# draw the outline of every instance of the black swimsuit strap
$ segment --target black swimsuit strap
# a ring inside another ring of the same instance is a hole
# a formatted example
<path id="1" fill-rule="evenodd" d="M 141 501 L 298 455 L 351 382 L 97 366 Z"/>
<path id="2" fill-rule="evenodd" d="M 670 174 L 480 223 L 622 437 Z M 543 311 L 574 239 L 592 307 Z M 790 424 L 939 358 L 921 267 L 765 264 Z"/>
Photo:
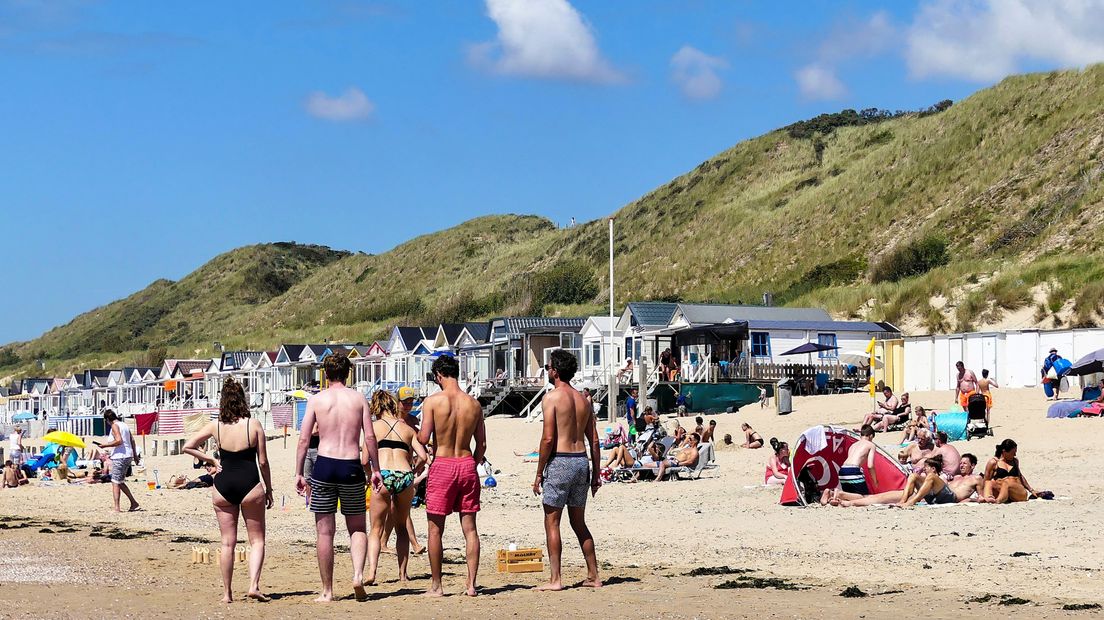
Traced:
<path id="1" fill-rule="evenodd" d="M 387 433 L 385 433 L 382 439 L 386 439 L 390 435 L 393 433 L 397 436 L 400 442 L 407 443 L 402 439 L 401 435 L 395 432 L 395 428 L 401 420 L 397 420 L 394 424 L 389 425 L 389 429 Z"/>

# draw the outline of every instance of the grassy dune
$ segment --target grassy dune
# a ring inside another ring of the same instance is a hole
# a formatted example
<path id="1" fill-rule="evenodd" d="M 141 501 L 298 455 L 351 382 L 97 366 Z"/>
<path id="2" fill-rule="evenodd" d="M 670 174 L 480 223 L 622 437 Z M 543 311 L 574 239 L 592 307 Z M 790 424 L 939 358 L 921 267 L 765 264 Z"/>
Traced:
<path id="1" fill-rule="evenodd" d="M 740 143 L 616 211 L 617 303 L 648 298 L 755 303 L 768 291 L 785 304 L 824 306 L 840 317 L 896 321 L 915 334 L 997 326 L 1011 317 L 1044 327 L 1095 325 L 1104 310 L 1104 245 L 1098 239 L 1104 195 L 1104 67 L 1012 77 L 941 112 L 802 134 L 785 128 Z M 335 253 L 324 248 L 284 245 L 253 246 L 223 255 L 177 283 L 159 281 L 132 296 L 79 317 L 33 341 L 0 348 L 0 374 L 27 370 L 30 361 L 42 357 L 56 368 L 134 360 L 163 348 L 175 355 L 207 354 L 213 338 L 233 347 L 269 348 L 283 341 L 372 340 L 396 322 L 427 324 L 514 312 L 585 313 L 606 311 L 607 228 L 604 218 L 564 231 L 540 216 L 487 216 L 407 242 L 381 255 Z M 944 244 L 946 260 L 909 277 L 880 281 L 886 265 L 921 240 Z M 550 291 L 549 277 L 570 284 Z"/>

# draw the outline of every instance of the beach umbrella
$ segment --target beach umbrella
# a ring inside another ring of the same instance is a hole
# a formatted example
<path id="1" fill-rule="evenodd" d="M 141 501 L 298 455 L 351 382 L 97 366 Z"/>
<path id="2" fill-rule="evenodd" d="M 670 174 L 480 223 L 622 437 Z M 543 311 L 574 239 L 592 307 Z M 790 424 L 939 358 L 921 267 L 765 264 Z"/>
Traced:
<path id="1" fill-rule="evenodd" d="M 1078 376 L 1104 372 L 1104 348 L 1093 352 L 1081 358 L 1074 363 L 1070 369 L 1070 373 Z"/>
<path id="2" fill-rule="evenodd" d="M 782 356 L 803 354 L 814 353 L 822 351 L 836 350 L 840 347 L 817 343 L 807 342 L 795 348 L 780 354 Z"/>
<path id="3" fill-rule="evenodd" d="M 68 447 L 80 449 L 84 449 L 86 446 L 83 440 L 79 437 L 71 433 L 63 431 L 54 431 L 46 434 L 42 437 L 43 441 L 53 443 L 63 447 Z"/>
<path id="4" fill-rule="evenodd" d="M 34 420 L 35 416 L 29 412 L 23 412 L 15 415 L 12 419 L 14 422 L 18 422 Z"/>
<path id="5" fill-rule="evenodd" d="M 870 355 L 864 351 L 848 351 L 838 354 L 838 362 L 843 365 L 849 365 L 861 368 L 866 368 L 870 367 Z M 874 358 L 874 368 L 879 369 L 883 367 L 883 363 L 879 358 Z"/>
<path id="6" fill-rule="evenodd" d="M 309 398 L 310 394 L 302 389 L 300 389 L 289 392 L 289 396 L 296 399 L 305 399 Z"/>

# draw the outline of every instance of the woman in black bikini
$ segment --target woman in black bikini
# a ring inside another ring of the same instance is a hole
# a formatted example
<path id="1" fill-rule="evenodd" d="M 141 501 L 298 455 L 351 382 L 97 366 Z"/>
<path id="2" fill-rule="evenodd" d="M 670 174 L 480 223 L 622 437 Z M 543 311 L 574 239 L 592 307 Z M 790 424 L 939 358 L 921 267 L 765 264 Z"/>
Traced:
<path id="1" fill-rule="evenodd" d="M 185 444 L 184 452 L 203 462 L 214 465 L 215 471 L 212 492 L 212 499 L 221 534 L 220 570 L 222 575 L 224 593 L 223 602 L 232 602 L 232 583 L 239 512 L 244 517 L 251 552 L 249 562 L 250 585 L 247 597 L 264 602 L 270 599 L 260 591 L 259 581 L 265 555 L 265 510 L 273 506 L 273 494 L 264 431 L 260 423 L 250 418 L 249 410 L 242 385 L 228 377 L 223 385 L 218 420 L 208 424 Z M 219 458 L 214 458 L 199 448 L 212 437 L 217 439 Z"/>
<path id="2" fill-rule="evenodd" d="M 1022 474 L 1017 457 L 1017 443 L 1011 439 L 1006 439 L 996 446 L 995 456 L 989 460 L 985 468 L 983 497 L 994 503 L 1023 502 L 1036 495 L 1034 490 Z"/>
<path id="3" fill-rule="evenodd" d="M 741 445 L 741 447 L 755 449 L 762 448 L 764 444 L 762 436 L 747 423 L 742 423 L 741 427 L 745 434 L 745 443 Z"/>
<path id="4" fill-rule="evenodd" d="M 403 412 L 397 397 L 385 390 L 378 390 L 373 394 L 370 404 L 371 413 L 375 419 L 373 428 L 377 441 L 383 489 L 372 493 L 369 507 L 371 528 L 368 540 L 368 568 L 365 583 L 371 586 L 375 583 L 381 546 L 383 529 L 386 522 L 401 524 L 406 523 L 415 489 L 413 485 L 416 473 L 423 468 L 428 458 L 425 449 L 417 439 L 415 430 L 403 421 Z M 395 547 L 401 584 L 408 581 L 407 569 L 410 541 L 407 527 L 395 527 L 396 540 Z"/>

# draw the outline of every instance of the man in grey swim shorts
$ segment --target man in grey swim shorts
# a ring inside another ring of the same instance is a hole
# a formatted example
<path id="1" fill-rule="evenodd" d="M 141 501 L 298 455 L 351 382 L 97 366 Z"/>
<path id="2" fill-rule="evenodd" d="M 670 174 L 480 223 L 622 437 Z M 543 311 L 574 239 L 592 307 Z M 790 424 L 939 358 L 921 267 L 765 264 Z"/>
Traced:
<path id="1" fill-rule="evenodd" d="M 585 397 L 569 384 L 577 370 L 577 359 L 567 351 L 559 349 L 552 353 L 547 368 L 549 380 L 555 387 L 543 397 L 542 406 L 544 421 L 537 475 L 533 486 L 534 494 L 543 495 L 546 537 L 549 552 L 550 580 L 537 590 L 562 590 L 560 523 L 564 507 L 568 509 L 570 524 L 580 542 L 587 566 L 587 576 L 583 586 L 600 587 L 593 537 L 585 524 L 585 507 L 588 490 L 595 495 L 600 486 L 600 448 L 593 409 Z"/>

